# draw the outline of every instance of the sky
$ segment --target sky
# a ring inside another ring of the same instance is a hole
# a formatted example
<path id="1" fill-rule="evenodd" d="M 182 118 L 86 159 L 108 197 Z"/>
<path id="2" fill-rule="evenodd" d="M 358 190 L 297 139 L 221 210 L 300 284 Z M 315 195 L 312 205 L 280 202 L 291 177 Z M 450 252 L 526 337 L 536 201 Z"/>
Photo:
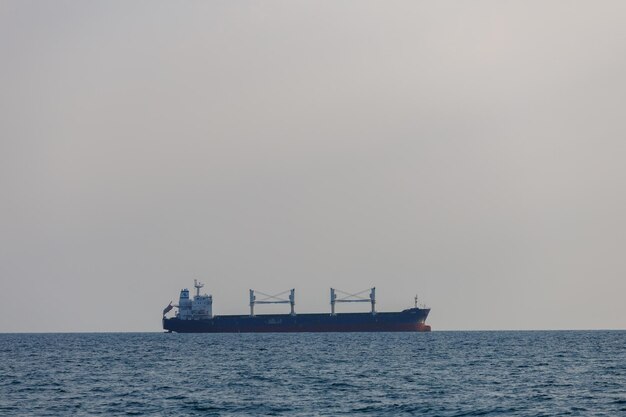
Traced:
<path id="1" fill-rule="evenodd" d="M 3 0 L 0 4 L 0 332 L 161 331 L 161 310 L 197 278 L 214 297 L 214 314 L 247 314 L 249 287 L 271 294 L 296 287 L 296 312 L 329 312 L 329 286 L 353 293 L 376 285 L 378 311 L 395 311 L 412 306 L 415 293 L 432 309 L 428 322 L 436 330 L 567 329 L 626 329 L 626 3 L 622 1 L 268 1 L 55 1 Z M 368 304 L 338 305 L 338 311 L 368 311 Z M 288 311 L 288 306 L 259 306 L 256 313 Z"/>

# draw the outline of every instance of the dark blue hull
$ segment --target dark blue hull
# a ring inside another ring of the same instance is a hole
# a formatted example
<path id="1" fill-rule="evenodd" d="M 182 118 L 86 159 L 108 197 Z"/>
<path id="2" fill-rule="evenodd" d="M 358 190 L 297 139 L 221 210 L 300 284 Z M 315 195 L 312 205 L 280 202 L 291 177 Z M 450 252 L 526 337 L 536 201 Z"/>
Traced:
<path id="1" fill-rule="evenodd" d="M 228 333 L 259 332 L 354 332 L 407 331 L 411 332 L 430 331 L 430 327 L 424 323 L 431 309 L 410 308 L 401 312 L 363 313 L 341 313 L 334 316 L 328 314 L 268 315 L 259 315 L 255 316 L 243 315 L 216 316 L 211 319 L 197 320 L 181 320 L 177 318 L 163 318 L 163 326 L 165 330 L 182 333 Z"/>

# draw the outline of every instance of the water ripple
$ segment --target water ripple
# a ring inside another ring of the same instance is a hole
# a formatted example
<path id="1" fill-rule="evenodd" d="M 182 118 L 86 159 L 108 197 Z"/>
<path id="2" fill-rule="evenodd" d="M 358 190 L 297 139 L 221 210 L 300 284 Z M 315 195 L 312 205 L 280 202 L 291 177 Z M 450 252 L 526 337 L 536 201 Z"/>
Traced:
<path id="1" fill-rule="evenodd" d="M 0 334 L 0 415 L 71 415 L 82 416 L 103 415 L 280 416 L 339 416 L 358 415 L 381 416 L 519 416 L 538 415 L 608 416 L 623 415 L 626 410 L 626 331 L 571 332 L 442 332 L 406 334 L 197 334 Z"/>

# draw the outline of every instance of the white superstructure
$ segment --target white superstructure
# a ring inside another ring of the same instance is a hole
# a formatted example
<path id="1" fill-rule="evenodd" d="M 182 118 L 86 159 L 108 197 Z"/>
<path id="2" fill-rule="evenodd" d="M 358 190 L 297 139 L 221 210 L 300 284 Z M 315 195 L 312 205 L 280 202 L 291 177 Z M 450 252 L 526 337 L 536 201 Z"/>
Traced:
<path id="1" fill-rule="evenodd" d="M 194 286 L 196 289 L 196 294 L 192 301 L 189 296 L 189 290 L 185 288 L 186 289 L 181 290 L 176 317 L 182 320 L 192 320 L 209 319 L 213 317 L 212 312 L 212 296 L 207 294 L 200 295 L 200 289 L 205 285 L 194 279 Z"/>

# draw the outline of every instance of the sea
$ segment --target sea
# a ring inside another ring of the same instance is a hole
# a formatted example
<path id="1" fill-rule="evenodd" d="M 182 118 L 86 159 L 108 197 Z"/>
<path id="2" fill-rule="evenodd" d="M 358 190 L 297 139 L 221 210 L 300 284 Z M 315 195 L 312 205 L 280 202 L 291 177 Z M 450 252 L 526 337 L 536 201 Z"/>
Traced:
<path id="1" fill-rule="evenodd" d="M 133 333 L 0 334 L 0 416 L 402 416 L 626 416 L 626 331 L 434 331 L 427 333 L 219 334 Z"/>

